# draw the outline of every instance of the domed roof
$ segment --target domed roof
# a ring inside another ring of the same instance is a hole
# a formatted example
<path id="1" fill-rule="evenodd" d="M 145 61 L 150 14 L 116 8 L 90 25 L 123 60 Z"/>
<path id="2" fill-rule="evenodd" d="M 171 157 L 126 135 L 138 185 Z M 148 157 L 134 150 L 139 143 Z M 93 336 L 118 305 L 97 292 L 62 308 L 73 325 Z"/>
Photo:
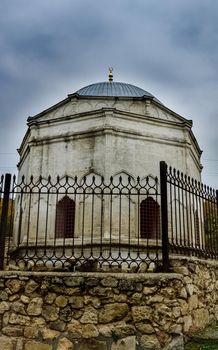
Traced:
<path id="1" fill-rule="evenodd" d="M 79 95 L 82 96 L 91 96 L 96 97 L 98 96 L 107 97 L 149 97 L 159 102 L 153 95 L 146 91 L 134 85 L 120 82 L 101 82 L 93 84 L 92 84 L 82 88 L 75 92 Z"/>

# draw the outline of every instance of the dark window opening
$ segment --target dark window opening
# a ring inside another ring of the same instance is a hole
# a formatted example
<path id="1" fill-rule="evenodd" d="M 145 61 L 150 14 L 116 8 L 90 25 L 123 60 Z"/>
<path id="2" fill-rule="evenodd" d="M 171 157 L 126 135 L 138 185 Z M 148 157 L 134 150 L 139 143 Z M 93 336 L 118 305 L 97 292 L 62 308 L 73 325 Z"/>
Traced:
<path id="1" fill-rule="evenodd" d="M 140 203 L 140 232 L 141 238 L 159 238 L 160 236 L 160 207 L 158 203 L 151 197 L 148 197 Z"/>
<path id="2" fill-rule="evenodd" d="M 57 203 L 56 210 L 56 220 L 55 237 L 58 238 L 72 238 L 74 235 L 75 214 L 75 202 L 67 196 L 65 196 Z"/>

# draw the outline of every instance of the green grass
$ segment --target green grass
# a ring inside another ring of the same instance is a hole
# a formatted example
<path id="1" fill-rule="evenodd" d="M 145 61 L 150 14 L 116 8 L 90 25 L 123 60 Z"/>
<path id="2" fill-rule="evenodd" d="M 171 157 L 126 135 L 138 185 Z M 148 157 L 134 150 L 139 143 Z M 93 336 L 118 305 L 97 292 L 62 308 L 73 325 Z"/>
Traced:
<path id="1" fill-rule="evenodd" d="M 185 350 L 218 350 L 218 340 L 206 340 L 201 339 L 197 340 L 194 340 L 187 343 L 185 347 Z"/>
<path id="2" fill-rule="evenodd" d="M 216 323 L 207 328 L 197 334 L 196 337 L 189 341 L 185 346 L 185 350 L 218 350 L 218 339 L 214 339 L 217 338 L 218 338 L 218 323 Z"/>

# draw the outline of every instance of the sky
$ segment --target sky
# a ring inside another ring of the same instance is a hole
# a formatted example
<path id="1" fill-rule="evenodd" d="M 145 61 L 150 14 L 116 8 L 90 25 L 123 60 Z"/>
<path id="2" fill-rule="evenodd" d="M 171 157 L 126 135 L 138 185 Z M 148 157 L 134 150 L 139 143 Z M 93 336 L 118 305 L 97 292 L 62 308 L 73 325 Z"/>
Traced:
<path id="1" fill-rule="evenodd" d="M 26 118 L 38 113 L 63 99 L 80 88 L 95 82 L 107 81 L 108 66 L 114 68 L 114 80 L 134 84 L 152 93 L 166 106 L 184 117 L 193 120 L 193 131 L 203 152 L 202 157 L 203 170 L 202 175 L 203 183 L 218 189 L 218 24 L 218 1 L 209 0 L 76 0 L 0 0 L 0 173 L 15 173 L 18 160 L 17 150 L 26 131 Z"/>

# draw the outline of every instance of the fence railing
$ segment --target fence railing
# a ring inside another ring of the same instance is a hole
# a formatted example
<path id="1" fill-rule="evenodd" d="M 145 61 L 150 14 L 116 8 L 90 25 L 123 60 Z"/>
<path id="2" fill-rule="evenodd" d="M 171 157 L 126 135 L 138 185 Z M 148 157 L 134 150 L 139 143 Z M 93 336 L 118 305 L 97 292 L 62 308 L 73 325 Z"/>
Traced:
<path id="1" fill-rule="evenodd" d="M 151 269 L 167 271 L 169 267 L 169 254 L 173 253 L 187 255 L 194 255 L 205 258 L 218 258 L 218 192 L 205 186 L 161 162 L 160 167 L 160 179 L 149 176 L 142 178 L 134 178 L 126 175 L 113 177 L 105 179 L 97 175 L 84 177 L 80 179 L 67 176 L 62 178 L 41 178 L 36 179 L 32 177 L 28 180 L 23 177 L 19 180 L 9 174 L 1 177 L 0 182 L 0 269 L 9 264 L 15 264 L 23 268 L 32 268 L 36 265 L 38 269 L 57 268 L 79 269 L 91 270 L 112 268 L 117 269 L 121 268 L 130 271 L 145 271 Z"/>
<path id="2" fill-rule="evenodd" d="M 7 205 L 8 215 L 2 231 L 13 232 L 12 236 L 4 233 L 4 237 L 11 236 L 8 243 L 8 257 L 7 262 L 12 261 L 19 265 L 25 263 L 41 266 L 71 267 L 83 265 L 98 265 L 98 268 L 115 267 L 125 267 L 133 270 L 142 269 L 146 270 L 151 263 L 158 265 L 161 261 L 162 251 L 160 219 L 160 196 L 158 179 L 150 177 L 134 179 L 128 176 L 111 178 L 107 180 L 98 176 L 90 176 L 80 179 L 67 176 L 63 178 L 34 179 L 33 177 L 28 181 L 23 177 L 18 183 L 14 177 L 7 195 Z M 12 224 L 14 228 L 9 230 Z M 7 175 L 5 179 L 7 185 Z"/>
<path id="3" fill-rule="evenodd" d="M 170 167 L 167 171 L 168 203 L 168 237 L 170 245 L 170 251 L 186 255 L 194 255 L 207 258 L 218 258 L 218 192 L 211 188 Z"/>

